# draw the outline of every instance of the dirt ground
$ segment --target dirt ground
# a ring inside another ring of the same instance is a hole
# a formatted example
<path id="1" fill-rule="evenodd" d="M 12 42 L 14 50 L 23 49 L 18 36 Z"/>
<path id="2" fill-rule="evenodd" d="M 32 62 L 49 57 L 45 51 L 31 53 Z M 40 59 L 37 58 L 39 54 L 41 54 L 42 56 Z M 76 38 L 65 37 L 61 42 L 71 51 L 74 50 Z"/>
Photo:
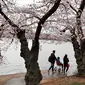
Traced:
<path id="1" fill-rule="evenodd" d="M 21 74 L 17 74 L 5 75 L 0 76 L 0 85 L 4 85 L 7 81 L 13 78 L 15 78 L 25 76 L 25 73 L 19 73 Z"/>
<path id="2" fill-rule="evenodd" d="M 68 77 L 56 78 L 52 79 L 42 80 L 40 85 L 72 85 L 72 83 L 74 83 L 78 82 L 82 85 L 85 85 L 85 79 L 85 78 L 78 77 L 74 76 L 72 76 Z M 78 84 L 73 84 L 76 85 L 80 85 Z M 83 82 L 84 84 L 82 84 Z"/>
<path id="3" fill-rule="evenodd" d="M 68 77 L 54 78 L 43 79 L 40 84 L 41 85 L 70 85 L 74 82 L 76 82 L 85 83 L 85 78 L 74 76 L 70 76 Z M 13 78 L 15 78 L 25 76 L 25 73 L 21 73 L 19 74 L 14 74 L 8 75 L 0 76 L 0 85 L 4 85 L 7 81 Z M 84 85 L 85 85 L 85 84 L 81 84 Z"/>

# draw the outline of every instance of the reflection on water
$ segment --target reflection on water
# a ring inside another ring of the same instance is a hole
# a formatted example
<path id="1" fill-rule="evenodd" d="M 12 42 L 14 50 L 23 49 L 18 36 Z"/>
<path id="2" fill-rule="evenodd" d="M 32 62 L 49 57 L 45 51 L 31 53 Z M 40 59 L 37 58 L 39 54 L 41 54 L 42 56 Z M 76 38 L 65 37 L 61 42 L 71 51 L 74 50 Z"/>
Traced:
<path id="1" fill-rule="evenodd" d="M 74 57 L 74 52 L 72 46 L 73 45 L 69 42 L 60 44 L 50 43 L 49 42 L 51 41 L 48 41 L 45 43 L 41 41 L 40 40 L 40 45 L 39 60 L 38 58 L 39 65 L 41 70 L 47 70 L 49 68 L 50 64 L 48 61 L 48 57 L 52 51 L 52 50 L 56 50 L 56 58 L 58 55 L 61 59 L 61 61 L 63 60 L 63 56 L 66 54 L 68 54 L 68 56 L 70 63 L 69 61 L 70 65 L 70 68 L 68 72 L 70 75 L 71 75 L 76 72 L 77 72 L 77 68 L 76 61 Z M 0 75 L 10 74 L 17 73 L 26 72 L 26 71 L 23 58 L 21 57 L 20 56 L 20 43 L 17 44 L 17 48 L 15 50 L 16 44 L 13 43 L 9 48 L 6 53 L 5 51 L 4 53 L 4 50 L 2 53 L 4 57 L 5 55 L 4 60 L 4 62 L 5 64 L 0 65 Z M 31 46 L 31 39 L 29 42 L 29 46 Z"/>

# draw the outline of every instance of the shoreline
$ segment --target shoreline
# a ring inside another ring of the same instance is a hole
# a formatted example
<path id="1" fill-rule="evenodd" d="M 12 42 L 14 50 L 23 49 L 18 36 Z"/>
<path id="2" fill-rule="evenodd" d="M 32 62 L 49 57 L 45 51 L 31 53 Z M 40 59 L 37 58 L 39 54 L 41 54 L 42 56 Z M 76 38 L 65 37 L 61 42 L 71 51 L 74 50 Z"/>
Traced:
<path id="1" fill-rule="evenodd" d="M 62 77 L 56 77 L 43 79 L 42 80 L 40 83 L 40 85 L 72 85 L 72 83 L 75 83 L 77 82 L 82 83 L 80 84 L 82 85 L 85 85 L 85 82 L 85 78 L 74 76 L 64 76 Z M 0 77 L 0 85 L 3 85 L 7 83 L 7 81 L 12 80 L 10 79 L 24 77 L 25 75 L 25 73 L 16 73 L 16 74 L 2 75 Z M 46 70 L 40 72 L 43 73 L 43 74 L 47 72 Z M 81 85 L 79 84 L 77 84 L 79 85 Z M 84 84 L 82 84 L 83 83 L 84 83 Z M 74 84 L 74 85 L 75 85 L 76 84 Z"/>

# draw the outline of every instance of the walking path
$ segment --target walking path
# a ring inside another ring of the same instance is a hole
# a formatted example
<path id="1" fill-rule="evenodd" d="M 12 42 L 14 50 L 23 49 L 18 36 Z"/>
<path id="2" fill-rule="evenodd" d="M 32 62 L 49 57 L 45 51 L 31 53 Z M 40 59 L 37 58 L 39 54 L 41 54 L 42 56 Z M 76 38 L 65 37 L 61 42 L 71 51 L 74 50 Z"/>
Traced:
<path id="1" fill-rule="evenodd" d="M 24 76 L 22 77 L 13 78 L 7 81 L 4 85 L 25 85 Z M 46 71 L 42 73 L 43 79 L 43 80 L 47 79 L 51 79 L 59 77 L 62 77 L 66 75 L 63 75 L 62 71 L 61 73 L 54 72 L 56 73 L 52 74 L 50 71 L 49 75 L 47 71 Z M 46 82 L 45 80 L 44 82 Z"/>

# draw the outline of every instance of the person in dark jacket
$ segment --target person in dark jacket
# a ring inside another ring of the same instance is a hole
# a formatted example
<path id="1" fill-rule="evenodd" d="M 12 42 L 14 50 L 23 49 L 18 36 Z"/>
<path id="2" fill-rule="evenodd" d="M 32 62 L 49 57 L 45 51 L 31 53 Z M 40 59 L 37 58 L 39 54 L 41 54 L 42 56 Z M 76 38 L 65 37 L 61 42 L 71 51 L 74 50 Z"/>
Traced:
<path id="1" fill-rule="evenodd" d="M 54 73 L 54 66 L 56 58 L 55 55 L 55 51 L 54 49 L 50 56 L 50 61 L 51 65 L 48 71 L 49 73 L 50 69 L 52 69 L 52 73 Z"/>
<path id="2" fill-rule="evenodd" d="M 69 60 L 67 56 L 67 55 L 66 53 L 63 59 L 64 67 L 64 74 L 68 71 L 69 67 L 69 63 L 68 65 Z"/>

